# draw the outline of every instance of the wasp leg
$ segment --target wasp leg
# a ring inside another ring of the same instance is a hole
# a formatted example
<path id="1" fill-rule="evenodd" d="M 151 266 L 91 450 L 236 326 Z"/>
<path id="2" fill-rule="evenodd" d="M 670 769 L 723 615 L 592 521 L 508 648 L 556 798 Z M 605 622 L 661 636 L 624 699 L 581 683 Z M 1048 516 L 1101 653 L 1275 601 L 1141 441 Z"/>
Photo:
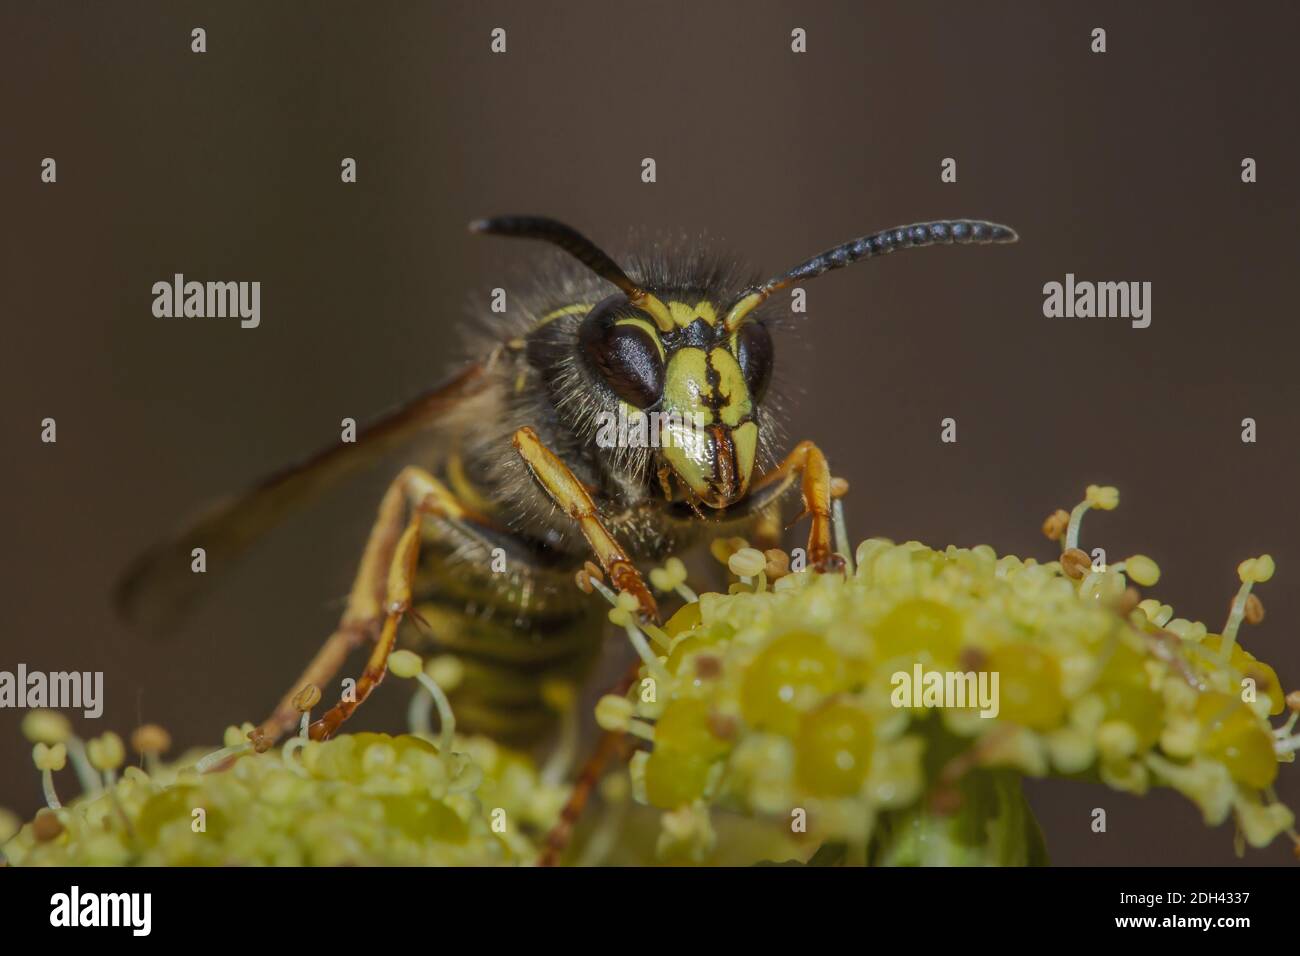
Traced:
<path id="1" fill-rule="evenodd" d="M 581 769 L 569 797 L 561 811 L 559 818 L 548 834 L 545 847 L 538 861 L 538 866 L 555 866 L 568 846 L 577 823 L 586 806 L 591 794 L 610 765 L 628 758 L 633 750 L 625 733 L 617 731 L 604 731 L 591 755 Z M 619 683 L 607 693 L 623 697 L 639 675 L 641 662 L 637 661 Z"/>
<path id="2" fill-rule="evenodd" d="M 524 427 L 515 432 L 513 444 L 536 479 L 556 504 L 572 519 L 576 521 L 611 583 L 617 591 L 630 593 L 637 599 L 641 616 L 651 621 L 658 622 L 658 608 L 641 575 L 619 543 L 603 525 L 591 495 L 566 465 L 542 443 L 532 428 Z"/>
<path id="3" fill-rule="evenodd" d="M 832 551 L 831 500 L 832 496 L 830 471 L 825 456 L 813 442 L 806 440 L 799 443 L 778 465 L 755 482 L 750 491 L 749 500 L 752 507 L 763 508 L 782 494 L 793 482 L 797 474 L 801 479 L 801 492 L 804 511 L 799 517 L 810 514 L 812 521 L 807 547 L 809 564 L 816 570 L 823 572 L 844 569 L 844 559 Z"/>
<path id="4" fill-rule="evenodd" d="M 434 514 L 471 524 L 490 525 L 489 520 L 463 506 L 445 486 L 425 470 L 408 466 L 389 487 L 382 500 L 340 623 L 266 720 L 249 735 L 259 752 L 268 748 L 300 720 L 293 702 L 294 696 L 308 683 L 324 688 L 339 671 L 352 651 L 367 640 L 380 639 L 376 649 L 382 646 L 388 623 L 389 591 L 400 545 L 423 514 Z M 361 699 L 361 686 L 359 682 L 356 695 Z M 367 694 L 377 680 L 366 686 Z"/>

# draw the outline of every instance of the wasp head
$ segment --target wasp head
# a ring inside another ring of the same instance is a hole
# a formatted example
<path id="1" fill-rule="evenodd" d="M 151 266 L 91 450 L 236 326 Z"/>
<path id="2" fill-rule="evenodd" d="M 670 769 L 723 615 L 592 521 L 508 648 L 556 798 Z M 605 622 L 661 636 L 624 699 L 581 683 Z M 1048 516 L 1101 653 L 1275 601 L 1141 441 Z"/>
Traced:
<path id="1" fill-rule="evenodd" d="M 635 306 L 621 293 L 596 304 L 583 320 L 578 335 L 583 358 L 618 402 L 618 421 L 639 424 L 639 429 L 619 431 L 619 438 L 648 434 L 661 460 L 694 499 L 713 509 L 722 509 L 745 497 L 753 474 L 761 422 L 759 408 L 771 377 L 773 358 L 772 340 L 764 324 L 753 320 L 728 333 L 714 303 L 707 300 L 677 299 L 665 293 L 658 300 L 672 325 Z"/>
<path id="2" fill-rule="evenodd" d="M 617 411 L 621 420 L 637 423 L 636 437 L 648 434 L 660 461 L 659 478 L 666 494 L 673 497 L 670 478 L 675 476 L 689 502 L 721 510 L 743 498 L 749 489 L 760 442 L 760 405 L 772 373 L 773 342 L 757 310 L 774 292 L 848 265 L 908 248 L 1016 242 L 1014 229 L 984 220 L 956 219 L 917 223 L 859 237 L 829 249 L 724 301 L 708 294 L 712 285 L 690 289 L 634 281 L 610 256 L 572 227 L 545 217 L 511 216 L 475 221 L 470 228 L 477 232 L 542 240 L 558 246 L 598 277 L 621 291 L 590 306 L 573 303 L 545 317 L 529 340 L 530 356 L 552 385 L 555 408 L 578 406 L 570 393 L 591 383 L 601 396 L 594 403 L 597 415 Z M 584 376 L 569 376 L 571 340 L 558 333 L 575 323 Z M 547 326 L 554 315 L 565 320 Z"/>

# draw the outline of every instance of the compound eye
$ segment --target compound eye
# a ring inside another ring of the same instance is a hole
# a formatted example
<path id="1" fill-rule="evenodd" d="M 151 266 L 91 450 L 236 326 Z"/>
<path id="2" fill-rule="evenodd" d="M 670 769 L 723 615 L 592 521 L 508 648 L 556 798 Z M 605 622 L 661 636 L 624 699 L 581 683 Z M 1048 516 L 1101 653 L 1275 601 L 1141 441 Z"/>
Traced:
<path id="1" fill-rule="evenodd" d="M 664 382 L 664 366 L 658 344 L 642 323 L 628 320 L 625 298 L 621 296 L 615 296 L 598 303 L 583 321 L 579 335 L 584 354 L 617 396 L 637 408 L 646 409 L 660 401 Z"/>
<path id="2" fill-rule="evenodd" d="M 762 323 L 754 321 L 743 324 L 738 334 L 737 358 L 753 401 L 757 402 L 761 400 L 770 382 L 773 368 L 774 348 L 770 333 Z"/>

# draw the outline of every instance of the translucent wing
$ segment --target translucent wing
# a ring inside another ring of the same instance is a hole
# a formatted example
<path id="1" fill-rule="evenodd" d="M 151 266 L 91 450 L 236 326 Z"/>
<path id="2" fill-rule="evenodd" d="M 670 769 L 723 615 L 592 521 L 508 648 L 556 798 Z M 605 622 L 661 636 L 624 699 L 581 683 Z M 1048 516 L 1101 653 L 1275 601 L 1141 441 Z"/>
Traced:
<path id="1" fill-rule="evenodd" d="M 115 591 L 115 606 L 120 616 L 138 630 L 157 636 L 175 628 L 222 570 L 229 568 L 257 539 L 349 475 L 427 432 L 444 414 L 484 385 L 484 366 L 476 363 L 439 387 L 426 392 L 358 432 L 355 443 L 341 443 L 270 476 L 240 496 L 215 502 L 182 530 L 153 546 L 134 560 L 120 580 Z M 208 571 L 200 575 L 191 570 L 193 548 L 205 548 Z"/>

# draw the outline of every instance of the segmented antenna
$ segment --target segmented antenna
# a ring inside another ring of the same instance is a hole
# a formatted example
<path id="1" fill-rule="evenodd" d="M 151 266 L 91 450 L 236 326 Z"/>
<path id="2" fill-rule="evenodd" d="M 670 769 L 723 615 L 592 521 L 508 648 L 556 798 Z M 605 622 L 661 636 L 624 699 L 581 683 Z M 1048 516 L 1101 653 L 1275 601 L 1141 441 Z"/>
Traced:
<path id="1" fill-rule="evenodd" d="M 667 307 L 657 298 L 633 282 L 616 262 L 593 242 L 570 226 L 551 218 L 530 216 L 505 216 L 475 220 L 468 225 L 471 232 L 508 237 L 538 239 L 559 247 L 602 278 L 613 284 L 625 294 L 631 304 L 650 314 L 661 331 L 671 331 L 675 324 Z"/>
<path id="2" fill-rule="evenodd" d="M 922 247 L 938 244 L 979 244 L 1016 242 L 1019 236 L 1011 227 L 980 220 L 943 220 L 902 226 L 852 240 L 828 250 L 791 269 L 784 274 L 742 292 L 729 308 L 724 323 L 727 332 L 736 331 L 747 316 L 773 293 L 795 282 L 815 278 L 829 271 L 847 266 L 860 260 L 890 253 L 898 249 Z"/>

